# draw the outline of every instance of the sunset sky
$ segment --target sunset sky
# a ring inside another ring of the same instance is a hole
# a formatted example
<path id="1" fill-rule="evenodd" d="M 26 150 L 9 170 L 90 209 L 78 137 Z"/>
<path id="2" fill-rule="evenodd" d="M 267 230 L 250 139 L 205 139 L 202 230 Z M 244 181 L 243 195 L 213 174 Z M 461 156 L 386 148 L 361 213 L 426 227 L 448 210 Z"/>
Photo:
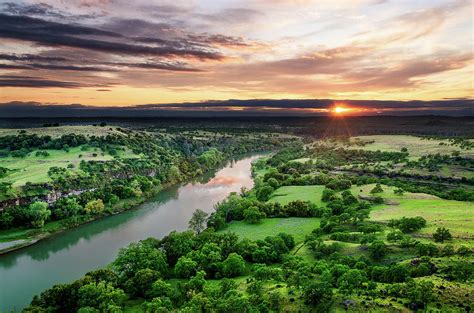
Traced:
<path id="1" fill-rule="evenodd" d="M 165 104 L 171 109 L 176 109 L 176 103 L 236 99 L 279 99 L 423 100 L 471 99 L 474 93 L 474 6 L 471 0 L 447 1 L 431 0 L 320 0 L 188 1 L 184 0 L 162 1 L 138 0 L 48 0 L 24 1 L 0 1 L 0 105 L 76 104 L 108 107 Z M 245 110 L 246 106 L 225 106 L 226 110 Z M 377 113 L 383 108 L 371 106 Z M 402 101 L 398 108 L 404 109 Z"/>

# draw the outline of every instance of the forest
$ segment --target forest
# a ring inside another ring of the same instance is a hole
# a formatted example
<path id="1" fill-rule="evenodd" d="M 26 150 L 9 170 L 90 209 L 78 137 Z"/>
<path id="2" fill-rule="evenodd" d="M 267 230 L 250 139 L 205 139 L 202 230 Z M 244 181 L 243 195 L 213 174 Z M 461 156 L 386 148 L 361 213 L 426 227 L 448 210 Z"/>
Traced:
<path id="1" fill-rule="evenodd" d="M 82 133 L 68 133 L 68 125 L 16 131 L 0 138 L 3 209 L 0 214 L 1 235 L 5 241 L 25 232 L 31 238 L 39 233 L 59 231 L 47 225 L 70 228 L 97 218 L 115 214 L 142 202 L 165 187 L 197 176 L 240 154 L 264 152 L 251 166 L 253 187 L 234 192 L 215 205 L 213 212 L 204 212 L 197 202 L 186 231 L 173 231 L 162 238 L 148 238 L 121 248 L 113 262 L 101 269 L 90 271 L 74 282 L 57 284 L 35 296 L 24 312 L 361 312 L 470 312 L 474 307 L 473 223 L 472 216 L 474 210 L 473 141 L 468 137 L 418 134 L 372 135 L 315 137 L 294 131 L 282 130 L 267 133 L 251 129 L 222 129 L 212 125 L 202 129 L 137 128 L 98 125 L 84 127 Z M 20 184 L 8 179 L 22 171 L 11 167 L 11 160 L 36 161 L 42 166 L 58 153 L 74 155 L 66 162 L 49 163 L 46 172 Z M 25 199 L 20 204 L 10 199 Z"/>

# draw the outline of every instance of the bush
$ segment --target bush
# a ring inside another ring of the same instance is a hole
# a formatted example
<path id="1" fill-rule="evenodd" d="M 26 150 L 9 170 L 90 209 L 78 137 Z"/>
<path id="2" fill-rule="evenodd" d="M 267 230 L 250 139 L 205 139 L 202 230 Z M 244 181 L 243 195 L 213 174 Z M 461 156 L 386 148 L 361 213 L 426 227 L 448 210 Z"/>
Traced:
<path id="1" fill-rule="evenodd" d="M 194 275 L 195 275 L 198 263 L 193 260 L 184 256 L 183 256 L 178 259 L 174 269 L 176 276 L 180 277 L 181 278 L 187 278 L 187 279 Z"/>
<path id="2" fill-rule="evenodd" d="M 403 218 L 397 220 L 393 219 L 389 222 L 388 226 L 390 227 L 394 227 L 400 229 L 402 232 L 407 233 L 411 233 L 417 231 L 426 226 L 426 221 L 423 217 L 419 216 L 415 217 L 401 217 Z"/>
<path id="3" fill-rule="evenodd" d="M 450 240 L 452 239 L 452 235 L 450 234 L 449 230 L 443 227 L 441 228 L 437 228 L 437 230 L 433 234 L 433 238 L 435 242 L 439 242 L 443 243 L 445 241 Z"/>
<path id="4" fill-rule="evenodd" d="M 370 191 L 371 194 L 382 193 L 383 191 L 383 190 L 380 184 L 378 182 L 375 187 Z"/>
<path id="5" fill-rule="evenodd" d="M 274 190 L 274 188 L 268 185 L 265 185 L 257 190 L 256 195 L 257 199 L 260 201 L 267 201 L 271 198 L 270 197 Z"/>
<path id="6" fill-rule="evenodd" d="M 259 210 L 259 208 L 255 206 L 251 206 L 244 211 L 244 219 L 247 223 L 254 224 L 260 223 L 261 219 L 265 217 L 265 214 Z"/>
<path id="7" fill-rule="evenodd" d="M 100 199 L 96 199 L 98 200 L 93 200 L 88 202 L 84 208 L 86 214 L 97 214 L 101 213 L 104 209 L 105 207 L 102 200 Z"/>
<path id="8" fill-rule="evenodd" d="M 222 268 L 223 276 L 226 277 L 234 277 L 239 276 L 243 274 L 245 270 L 245 262 L 243 258 L 239 254 L 235 253 L 230 253 L 226 260 L 223 261 Z"/>
<path id="9" fill-rule="evenodd" d="M 379 240 L 376 240 L 370 244 L 368 250 L 369 248 L 370 255 L 373 259 L 378 260 L 382 259 L 388 252 L 388 249 L 384 242 Z"/>

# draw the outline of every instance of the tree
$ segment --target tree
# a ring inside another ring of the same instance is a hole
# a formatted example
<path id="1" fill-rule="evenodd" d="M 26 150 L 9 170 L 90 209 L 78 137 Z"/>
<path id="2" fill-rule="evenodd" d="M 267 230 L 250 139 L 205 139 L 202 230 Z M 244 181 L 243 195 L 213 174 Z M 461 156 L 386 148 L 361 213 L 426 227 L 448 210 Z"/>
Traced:
<path id="1" fill-rule="evenodd" d="M 98 200 L 93 200 L 88 202 L 84 208 L 86 214 L 97 214 L 101 213 L 104 209 L 105 207 L 102 200 L 100 199 L 96 199 Z"/>
<path id="2" fill-rule="evenodd" d="M 185 256 L 183 256 L 178 259 L 174 269 L 176 276 L 177 276 L 181 278 L 189 278 L 195 274 L 197 267 L 198 263 L 193 260 Z"/>
<path id="3" fill-rule="evenodd" d="M 402 232 L 407 233 L 411 233 L 417 231 L 426 226 L 426 221 L 423 217 L 419 216 L 415 217 L 402 217 L 401 219 L 395 220 L 397 219 L 392 219 L 388 224 L 389 227 L 395 227 L 401 230 Z"/>
<path id="4" fill-rule="evenodd" d="M 45 221 L 51 216 L 51 212 L 48 208 L 48 204 L 45 202 L 40 201 L 36 201 L 36 202 L 31 203 L 28 208 L 27 213 L 28 218 L 32 226 L 36 228 L 40 228 L 44 226 Z"/>
<path id="5" fill-rule="evenodd" d="M 260 223 L 261 219 L 265 217 L 265 213 L 261 212 L 258 207 L 254 206 L 251 206 L 244 211 L 244 218 L 247 223 L 254 224 Z"/>
<path id="6" fill-rule="evenodd" d="M 202 291 L 206 281 L 205 282 L 204 276 L 205 278 L 206 272 L 204 271 L 198 271 L 195 276 L 190 279 L 186 284 L 186 288 L 189 290 L 193 290 L 197 292 L 198 292 Z"/>
<path id="7" fill-rule="evenodd" d="M 434 290 L 434 284 L 429 281 L 419 281 L 417 282 L 413 280 L 408 282 L 406 286 L 407 292 L 407 297 L 411 302 L 411 306 L 410 304 L 411 309 L 417 310 L 419 308 L 424 308 L 428 303 L 434 299 L 433 288 Z"/>
<path id="8" fill-rule="evenodd" d="M 397 195 L 401 196 L 403 195 L 405 191 L 401 188 L 398 188 L 394 190 L 394 194 Z"/>
<path id="9" fill-rule="evenodd" d="M 245 262 L 243 258 L 239 254 L 235 253 L 230 253 L 226 260 L 224 260 L 222 270 L 224 276 L 227 277 L 232 277 L 239 276 L 243 274 L 245 270 Z"/>
<path id="10" fill-rule="evenodd" d="M 53 213 L 57 218 L 62 219 L 73 216 L 79 215 L 82 210 L 83 210 L 82 206 L 78 203 L 76 198 L 74 197 L 67 197 L 69 198 L 62 199 L 56 202 L 55 208 L 53 212 Z"/>
<path id="11" fill-rule="evenodd" d="M 10 228 L 13 224 L 13 220 L 14 220 L 13 216 L 9 213 L 4 211 L 0 213 L 0 229 L 6 229 Z"/>
<path id="12" fill-rule="evenodd" d="M 305 285 L 303 288 L 303 293 L 305 302 L 316 307 L 318 312 L 328 312 L 332 304 L 333 292 L 330 283 L 326 281 L 311 280 L 309 284 Z"/>
<path id="13" fill-rule="evenodd" d="M 188 224 L 189 224 L 189 228 L 199 234 L 201 232 L 205 229 L 205 227 L 208 215 L 207 213 L 199 209 L 195 210 Z"/>
<path id="14" fill-rule="evenodd" d="M 388 233 L 386 237 L 388 242 L 394 242 L 401 241 L 404 237 L 405 236 L 403 232 L 397 229 L 394 230 Z"/>
<path id="15" fill-rule="evenodd" d="M 114 287 L 110 284 L 105 282 L 92 282 L 79 288 L 78 292 L 79 298 L 79 307 L 90 307 L 98 309 L 105 312 L 108 312 L 107 308 L 111 305 L 121 305 L 126 298 L 126 296 L 123 290 Z"/>
<path id="16" fill-rule="evenodd" d="M 371 194 L 382 193 L 383 191 L 383 190 L 380 184 L 378 182 L 375 187 L 370 191 Z"/>
<path id="17" fill-rule="evenodd" d="M 452 236 L 449 230 L 443 227 L 435 229 L 437 230 L 433 234 L 433 240 L 434 238 L 435 242 L 439 242 L 443 243 L 444 241 L 451 240 L 452 238 Z"/>
<path id="18" fill-rule="evenodd" d="M 129 277 L 133 276 L 138 271 L 142 269 L 151 269 L 163 274 L 168 267 L 165 254 L 161 251 L 153 247 L 149 244 L 145 242 L 133 242 L 128 246 L 119 250 L 118 256 L 112 264 L 114 269 L 119 273 Z"/>
<path id="19" fill-rule="evenodd" d="M 126 289 L 128 292 L 141 297 L 148 296 L 154 282 L 158 279 L 160 275 L 157 271 L 146 268 L 141 270 L 137 271 L 133 277 L 127 281 L 126 285 Z"/>
<path id="20" fill-rule="evenodd" d="M 257 199 L 260 201 L 265 201 L 269 200 L 271 194 L 273 193 L 274 189 L 274 188 L 268 185 L 265 185 L 257 190 L 256 195 Z"/>
<path id="21" fill-rule="evenodd" d="M 373 259 L 378 260 L 382 259 L 388 252 L 388 249 L 384 242 L 380 240 L 376 240 L 370 244 L 368 249 L 369 249 L 370 254 Z"/>
<path id="22" fill-rule="evenodd" d="M 336 193 L 333 189 L 329 189 L 325 188 L 322 193 L 322 196 L 321 201 L 326 202 L 328 202 L 332 200 L 336 197 Z"/>
<path id="23" fill-rule="evenodd" d="M 355 269 L 351 269 L 346 272 L 338 279 L 337 283 L 339 287 L 343 292 L 347 294 L 351 294 L 356 290 L 361 288 L 364 283 L 368 281 L 368 280 L 365 273 L 361 270 Z"/>
<path id="24" fill-rule="evenodd" d="M 270 186 L 275 189 L 279 187 L 279 183 L 278 180 L 272 177 L 273 178 L 269 178 L 266 183 Z"/>

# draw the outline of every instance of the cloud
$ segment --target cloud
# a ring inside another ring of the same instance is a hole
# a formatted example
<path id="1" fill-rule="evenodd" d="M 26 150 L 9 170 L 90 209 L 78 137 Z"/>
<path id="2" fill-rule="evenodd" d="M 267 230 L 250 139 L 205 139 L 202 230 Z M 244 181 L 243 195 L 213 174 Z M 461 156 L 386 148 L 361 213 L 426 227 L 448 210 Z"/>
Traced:
<path id="1" fill-rule="evenodd" d="M 47 79 L 40 77 L 23 76 L 9 75 L 0 75 L 0 87 L 17 87 L 40 88 L 74 88 L 91 87 L 93 85 L 74 82 L 64 81 L 59 81 Z"/>
<path id="2" fill-rule="evenodd" d="M 342 102 L 347 106 L 361 108 L 359 115 L 424 115 L 428 114 L 443 115 L 467 115 L 474 116 L 474 99 L 463 99 L 428 101 L 385 101 L 363 100 L 344 100 L 316 99 L 294 100 L 280 99 L 282 100 L 255 99 L 249 100 L 211 101 L 191 103 L 176 103 L 139 105 L 124 107 L 100 106 L 87 106 L 79 104 L 59 105 L 49 105 L 36 102 L 18 102 L 0 103 L 0 115 L 7 117 L 110 117 L 149 117 L 172 116 L 229 116 L 310 116 L 327 115 L 330 108 L 336 104 Z"/>
<path id="3" fill-rule="evenodd" d="M 103 30 L 96 28 L 74 25 L 70 25 L 47 21 L 40 19 L 23 16 L 13 16 L 4 14 L 0 14 L 0 37 L 34 42 L 42 45 L 54 47 L 69 47 L 94 50 L 102 52 L 119 54 L 124 55 L 142 55 L 172 57 L 190 57 L 204 60 L 206 59 L 219 60 L 223 58 L 220 53 L 206 49 L 194 47 L 189 47 L 178 49 L 172 46 L 164 44 L 161 46 L 148 46 L 122 42 L 128 39 L 117 33 Z M 103 40 L 80 37 L 84 35 L 109 38 L 109 40 Z M 111 40 L 123 39 L 120 42 Z"/>

